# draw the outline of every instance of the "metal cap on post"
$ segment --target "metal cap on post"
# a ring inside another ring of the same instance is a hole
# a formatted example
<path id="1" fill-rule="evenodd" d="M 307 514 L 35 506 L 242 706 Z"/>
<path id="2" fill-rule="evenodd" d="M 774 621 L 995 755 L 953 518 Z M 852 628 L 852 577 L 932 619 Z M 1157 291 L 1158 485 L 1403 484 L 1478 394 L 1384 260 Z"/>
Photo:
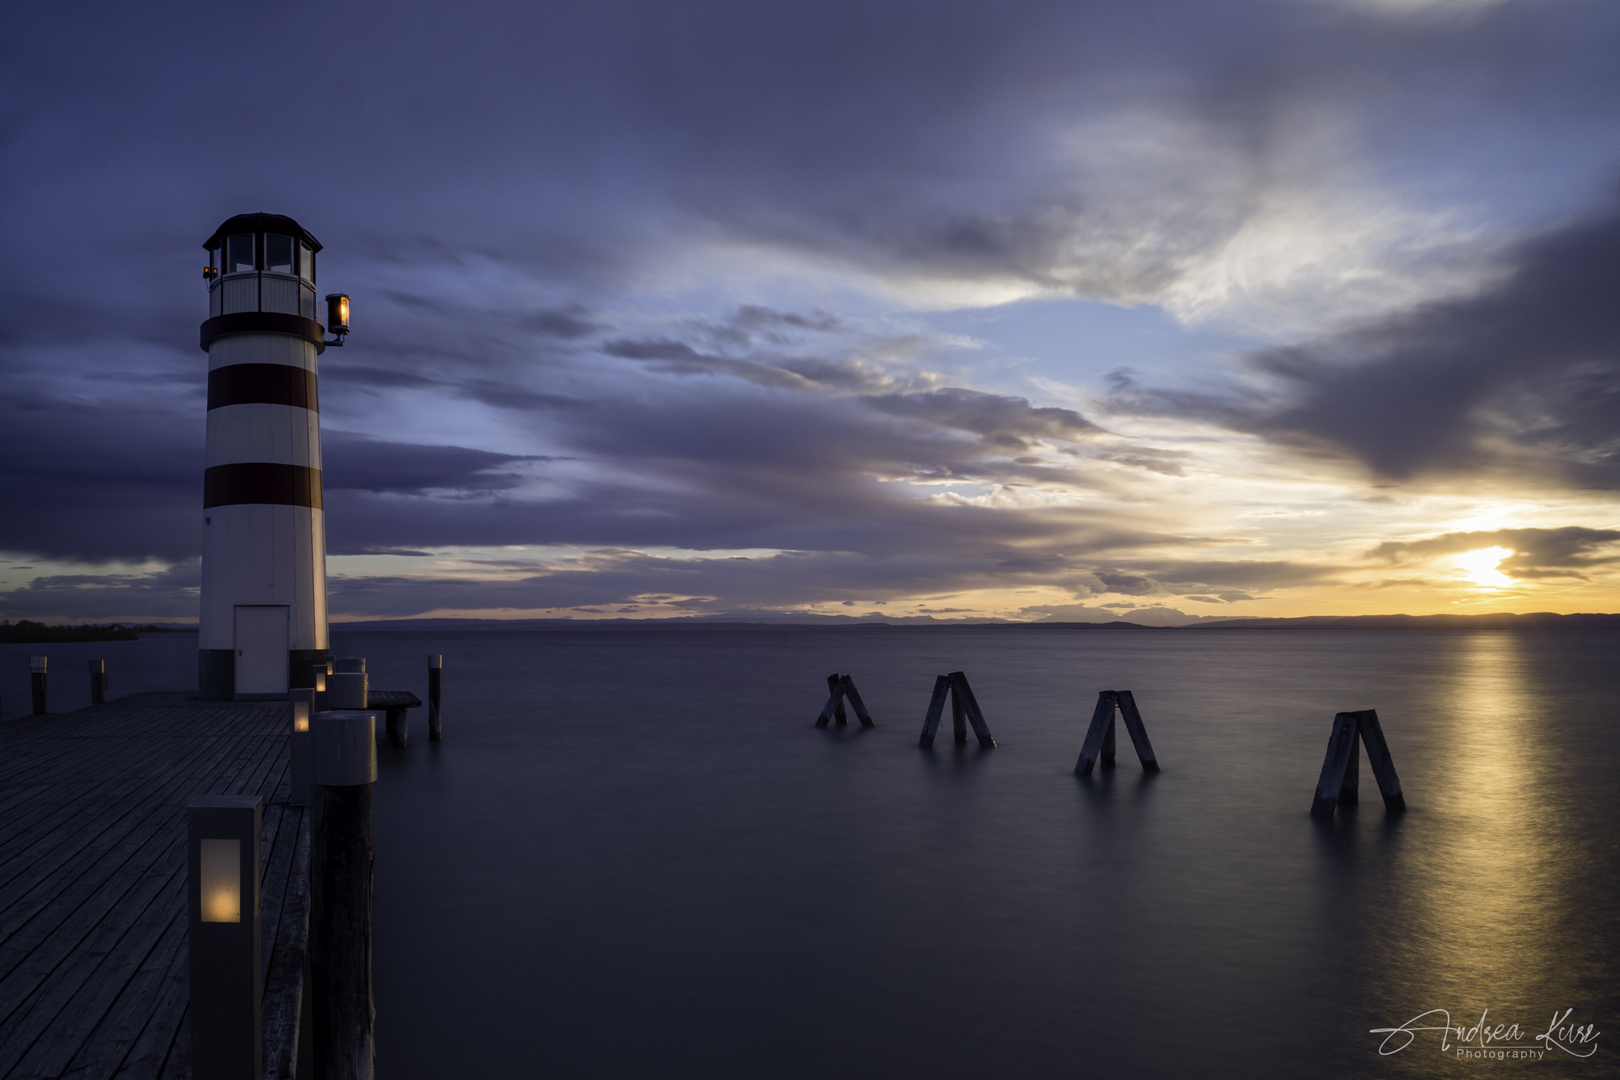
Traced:
<path id="1" fill-rule="evenodd" d="M 198 1080 L 261 1080 L 262 1062 L 260 880 L 262 801 L 258 795 L 217 795 L 198 798 L 188 806 L 188 901 L 191 1050 L 192 1075 Z"/>

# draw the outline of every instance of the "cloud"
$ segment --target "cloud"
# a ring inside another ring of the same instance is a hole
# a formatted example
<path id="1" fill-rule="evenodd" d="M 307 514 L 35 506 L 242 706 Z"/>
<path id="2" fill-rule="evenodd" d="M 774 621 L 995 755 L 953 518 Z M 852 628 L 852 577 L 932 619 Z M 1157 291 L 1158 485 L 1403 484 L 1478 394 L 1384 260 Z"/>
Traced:
<path id="1" fill-rule="evenodd" d="M 1580 527 L 1530 528 L 1447 533 L 1424 540 L 1382 543 L 1369 551 L 1366 556 L 1394 564 L 1491 548 L 1506 549 L 1513 552 L 1495 566 L 1499 572 L 1520 579 L 1559 578 L 1584 578 L 1583 571 L 1620 563 L 1620 530 L 1603 530 Z"/>

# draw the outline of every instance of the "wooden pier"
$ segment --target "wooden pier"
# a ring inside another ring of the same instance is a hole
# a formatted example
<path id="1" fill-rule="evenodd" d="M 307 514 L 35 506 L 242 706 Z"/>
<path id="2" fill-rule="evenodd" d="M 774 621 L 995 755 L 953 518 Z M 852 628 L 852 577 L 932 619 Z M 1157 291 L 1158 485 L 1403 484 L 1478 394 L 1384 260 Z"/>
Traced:
<path id="1" fill-rule="evenodd" d="M 189 1078 L 186 805 L 199 795 L 262 794 L 262 918 L 264 1076 L 293 1080 L 300 1055 L 299 1037 L 309 916 L 309 821 L 305 808 L 288 805 L 290 706 L 285 702 L 202 702 L 188 692 L 134 694 L 68 714 L 21 717 L 0 723 L 0 1076 L 20 1078 Z"/>

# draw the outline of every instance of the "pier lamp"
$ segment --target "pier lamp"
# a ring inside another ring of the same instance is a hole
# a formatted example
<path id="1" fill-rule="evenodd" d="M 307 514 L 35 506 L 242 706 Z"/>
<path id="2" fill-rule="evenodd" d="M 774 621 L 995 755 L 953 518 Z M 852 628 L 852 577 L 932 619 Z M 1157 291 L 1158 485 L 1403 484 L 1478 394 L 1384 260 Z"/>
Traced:
<path id="1" fill-rule="evenodd" d="M 263 1074 L 262 1060 L 260 882 L 262 799 L 256 795 L 218 795 L 199 798 L 188 805 L 188 902 L 190 1001 L 188 1013 L 192 1031 L 192 1073 L 196 1080 L 258 1080 Z"/>
<path id="2" fill-rule="evenodd" d="M 289 737 L 290 779 L 289 804 L 296 806 L 309 806 L 311 801 L 312 767 L 312 737 L 310 729 L 310 719 L 312 708 L 312 699 L 316 692 L 312 689 L 300 689 L 289 692 L 295 697 L 291 703 L 292 716 Z"/>

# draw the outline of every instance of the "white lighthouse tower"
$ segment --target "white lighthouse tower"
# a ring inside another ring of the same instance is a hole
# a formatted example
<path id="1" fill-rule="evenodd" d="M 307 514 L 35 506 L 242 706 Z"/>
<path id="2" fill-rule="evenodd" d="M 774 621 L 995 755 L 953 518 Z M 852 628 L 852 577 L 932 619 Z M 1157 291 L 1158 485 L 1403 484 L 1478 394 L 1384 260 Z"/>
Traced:
<path id="1" fill-rule="evenodd" d="M 199 672 L 199 695 L 206 700 L 284 696 L 290 686 L 313 686 L 313 670 L 328 657 L 325 543 L 316 358 L 347 331 L 348 297 L 328 295 L 328 325 L 339 337 L 330 343 L 316 317 L 316 239 L 290 217 L 261 213 L 231 217 L 207 240 L 209 317 L 201 326 L 201 346 L 209 356 Z"/>

